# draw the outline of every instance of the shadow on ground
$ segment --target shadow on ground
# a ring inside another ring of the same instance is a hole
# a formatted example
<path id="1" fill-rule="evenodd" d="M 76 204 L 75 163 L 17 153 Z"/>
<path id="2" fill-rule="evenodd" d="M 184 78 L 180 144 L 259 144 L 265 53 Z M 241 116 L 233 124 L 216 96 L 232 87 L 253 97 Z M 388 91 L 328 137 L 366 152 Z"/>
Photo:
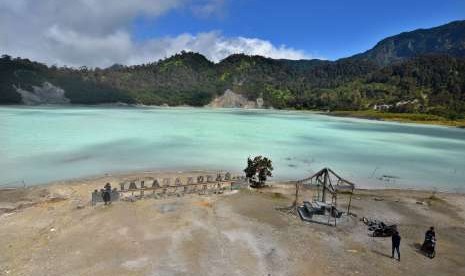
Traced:
<path id="1" fill-rule="evenodd" d="M 390 255 L 386 253 L 375 250 L 371 250 L 372 252 L 380 256 L 387 257 L 387 258 L 391 258 L 391 255 Z"/>

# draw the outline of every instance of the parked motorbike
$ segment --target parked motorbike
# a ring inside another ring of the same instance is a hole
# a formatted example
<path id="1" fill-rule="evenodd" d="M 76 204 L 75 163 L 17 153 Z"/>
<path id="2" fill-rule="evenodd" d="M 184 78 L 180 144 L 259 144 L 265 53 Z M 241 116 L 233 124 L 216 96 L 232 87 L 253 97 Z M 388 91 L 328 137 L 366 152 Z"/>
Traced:
<path id="1" fill-rule="evenodd" d="M 397 225 L 393 224 L 395 225 L 384 225 L 377 228 L 373 230 L 373 237 L 388 237 L 392 236 L 397 229 Z"/>
<path id="2" fill-rule="evenodd" d="M 363 217 L 361 220 L 368 226 L 368 230 L 373 232 L 371 233 L 373 237 L 388 237 L 393 235 L 393 234 L 397 229 L 397 225 L 393 224 L 394 225 L 387 225 L 383 222 L 375 219 L 370 219 Z"/>

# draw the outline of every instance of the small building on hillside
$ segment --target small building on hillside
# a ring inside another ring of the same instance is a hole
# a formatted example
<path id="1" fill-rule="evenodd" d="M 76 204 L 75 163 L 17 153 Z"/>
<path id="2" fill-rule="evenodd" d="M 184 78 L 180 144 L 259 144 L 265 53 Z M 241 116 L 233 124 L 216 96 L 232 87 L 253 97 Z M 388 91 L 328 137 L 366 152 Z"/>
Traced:
<path id="1" fill-rule="evenodd" d="M 390 110 L 393 106 L 394 105 L 384 104 L 375 104 L 373 107 L 374 110 L 381 111 L 386 111 Z"/>

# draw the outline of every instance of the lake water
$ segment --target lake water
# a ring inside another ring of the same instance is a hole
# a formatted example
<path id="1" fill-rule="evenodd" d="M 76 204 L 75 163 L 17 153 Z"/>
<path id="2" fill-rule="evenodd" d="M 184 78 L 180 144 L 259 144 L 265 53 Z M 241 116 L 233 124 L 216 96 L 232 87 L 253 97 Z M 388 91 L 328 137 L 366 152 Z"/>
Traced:
<path id="1" fill-rule="evenodd" d="M 244 168 L 247 156 L 262 155 L 270 157 L 274 165 L 274 179 L 293 180 L 306 177 L 326 166 L 362 187 L 383 188 L 390 187 L 421 188 L 465 192 L 465 130 L 452 128 L 391 123 L 347 118 L 339 118 L 302 112 L 228 109 L 158 108 L 68 107 L 0 107 L 0 185 L 15 183 L 38 184 L 52 181 L 106 173 L 149 169 L 162 170 L 230 170 L 238 172 Z"/>

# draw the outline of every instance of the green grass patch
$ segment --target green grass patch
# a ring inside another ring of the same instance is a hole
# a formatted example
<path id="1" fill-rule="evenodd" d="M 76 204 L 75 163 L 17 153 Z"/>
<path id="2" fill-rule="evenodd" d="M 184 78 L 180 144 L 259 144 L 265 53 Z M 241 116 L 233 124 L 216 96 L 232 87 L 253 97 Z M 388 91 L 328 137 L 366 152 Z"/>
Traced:
<path id="1" fill-rule="evenodd" d="M 416 113 L 401 113 L 381 112 L 373 110 L 364 110 L 362 111 L 335 111 L 328 113 L 329 115 L 345 117 L 352 117 L 370 119 L 403 122 L 416 123 L 429 124 L 450 126 L 461 127 L 465 127 L 465 119 L 454 120 L 450 120 L 446 118 L 439 116 L 430 114 Z"/>

